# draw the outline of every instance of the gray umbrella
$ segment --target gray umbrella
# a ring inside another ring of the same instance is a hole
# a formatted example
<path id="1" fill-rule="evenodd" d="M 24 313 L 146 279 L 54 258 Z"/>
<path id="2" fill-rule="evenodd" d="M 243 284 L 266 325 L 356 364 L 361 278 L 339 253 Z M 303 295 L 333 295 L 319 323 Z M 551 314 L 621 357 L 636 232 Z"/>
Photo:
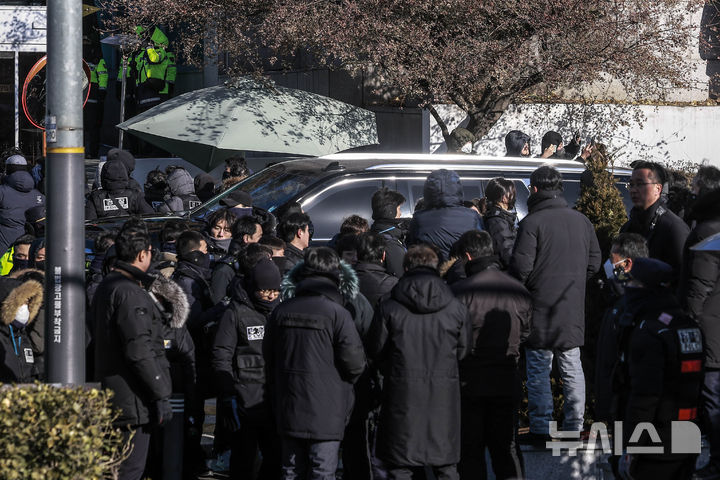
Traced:
<path id="1" fill-rule="evenodd" d="M 228 157 L 243 151 L 254 151 L 316 156 L 322 156 L 357 147 L 378 143 L 375 113 L 330 98 L 304 91 L 262 83 L 250 77 L 242 77 L 231 83 L 189 92 L 169 100 L 122 123 L 118 127 L 154 145 L 179 156 L 205 170 L 210 170 Z"/>

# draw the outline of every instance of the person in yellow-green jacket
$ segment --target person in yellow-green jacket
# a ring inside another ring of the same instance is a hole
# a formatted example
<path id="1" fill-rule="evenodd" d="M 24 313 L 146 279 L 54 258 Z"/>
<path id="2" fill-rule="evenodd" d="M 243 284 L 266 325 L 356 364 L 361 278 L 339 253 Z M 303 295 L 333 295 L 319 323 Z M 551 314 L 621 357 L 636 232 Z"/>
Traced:
<path id="1" fill-rule="evenodd" d="M 137 75 L 137 92 L 136 97 L 138 113 L 145 111 L 168 99 L 172 95 L 177 72 L 174 54 L 168 50 L 169 42 L 168 38 L 160 29 L 156 27 L 151 37 L 148 46 L 136 57 Z"/>
<path id="2" fill-rule="evenodd" d="M 135 97 L 137 113 L 141 113 L 163 102 L 172 96 L 177 72 L 174 53 L 168 50 L 169 42 L 168 37 L 156 26 L 147 45 L 134 60 L 137 72 Z M 142 141 L 138 141 L 138 155 L 154 157 L 167 156 L 165 152 Z"/>
<path id="3" fill-rule="evenodd" d="M 85 152 L 86 158 L 97 158 L 100 141 L 100 135 L 104 112 L 104 103 L 108 85 L 109 75 L 107 66 L 99 48 L 94 47 L 86 60 L 90 68 L 91 78 L 90 93 L 86 104 L 84 108 L 84 120 Z"/>

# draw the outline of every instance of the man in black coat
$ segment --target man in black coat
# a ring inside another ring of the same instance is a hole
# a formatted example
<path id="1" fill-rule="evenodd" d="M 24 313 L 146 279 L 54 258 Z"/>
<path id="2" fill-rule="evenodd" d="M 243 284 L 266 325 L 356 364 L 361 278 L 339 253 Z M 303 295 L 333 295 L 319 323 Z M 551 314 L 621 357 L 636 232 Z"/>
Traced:
<path id="1" fill-rule="evenodd" d="M 20 155 L 12 155 L 6 161 L 6 172 L 11 172 L 4 177 L 0 186 L 0 252 L 4 253 L 18 237 L 22 236 L 25 232 L 26 219 L 25 212 L 33 207 L 45 205 L 45 196 L 35 188 L 34 180 L 28 170 L 26 159 Z"/>
<path id="2" fill-rule="evenodd" d="M 119 479 L 140 479 L 144 470 L 150 434 L 148 428 L 151 422 L 161 426 L 172 418 L 169 400 L 171 389 L 169 365 L 165 355 L 163 337 L 163 323 L 158 310 L 146 289 L 155 278 L 145 273 L 150 266 L 152 245 L 147 230 L 141 221 L 128 220 L 117 236 L 115 246 L 117 257 L 114 270 L 108 274 L 99 286 L 90 309 L 94 324 L 95 342 L 95 376 L 102 386 L 115 392 L 111 402 L 120 414 L 114 424 L 126 428 L 127 437 L 134 430 L 132 439 L 133 449 L 128 458 L 120 465 Z"/>
<path id="3" fill-rule="evenodd" d="M 630 327 L 627 313 L 633 310 L 634 305 L 628 305 L 624 292 L 624 286 L 618 278 L 626 278 L 632 270 L 634 262 L 639 258 L 648 258 L 647 243 L 641 235 L 630 233 L 621 233 L 612 241 L 609 258 L 604 265 L 608 293 L 615 303 L 605 312 L 597 337 L 595 372 L 595 421 L 611 422 L 617 420 L 622 420 L 626 398 L 621 397 L 622 389 L 621 384 L 627 383 L 627 375 L 623 374 L 624 364 L 619 355 L 628 341 Z"/>
<path id="4" fill-rule="evenodd" d="M 515 247 L 510 267 L 510 273 L 525 284 L 533 298 L 532 330 L 526 344 L 530 433 L 542 437 L 549 435 L 549 423 L 552 419 L 553 401 L 550 385 L 550 374 L 554 356 L 557 356 L 565 396 L 563 431 L 582 431 L 585 402 L 585 382 L 580 357 L 580 348 L 584 343 L 584 310 L 586 282 L 600 268 L 601 254 L 593 226 L 584 215 L 568 207 L 562 192 L 562 175 L 551 166 L 541 166 L 530 175 L 531 195 L 528 200 L 529 213 L 520 223 Z"/>
<path id="5" fill-rule="evenodd" d="M 423 192 L 424 208 L 419 211 L 415 211 L 409 227 L 407 245 L 426 243 L 433 245 L 439 249 L 441 262 L 447 259 L 452 245 L 466 231 L 478 229 L 482 230 L 482 220 L 479 214 L 474 210 L 463 206 L 463 189 L 458 174 L 452 170 L 440 169 L 430 173 L 425 182 Z"/>
<path id="6" fill-rule="evenodd" d="M 720 252 L 692 251 L 691 247 L 708 237 L 720 231 L 720 170 L 711 166 L 702 166 L 698 170 L 692 185 L 693 193 L 697 195 L 697 199 L 691 207 L 690 218 L 696 222 L 686 241 L 684 248 L 684 260 L 680 284 L 680 299 L 685 309 L 700 325 L 705 341 L 705 372 L 703 394 L 703 417 L 710 445 L 710 462 L 702 471 L 697 473 L 698 478 L 720 478 Z"/>
<path id="7" fill-rule="evenodd" d="M 405 274 L 392 291 L 390 297 L 382 301 L 378 307 L 366 342 L 369 356 L 376 362 L 384 378 L 382 403 L 378 427 L 376 450 L 377 457 L 387 464 L 389 479 L 409 479 L 421 472 L 425 466 L 430 466 L 439 480 L 458 479 L 456 466 L 460 459 L 460 387 L 458 363 L 466 354 L 468 345 L 467 310 L 442 280 L 436 270 L 440 259 L 429 245 L 416 245 L 409 249 L 404 261 Z"/>
<path id="8" fill-rule="evenodd" d="M 391 291 L 398 281 L 397 277 L 388 273 L 383 265 L 384 262 L 387 258 L 387 245 L 386 241 L 377 235 L 366 233 L 358 236 L 357 241 L 357 248 L 358 262 L 355 266 L 355 270 L 358 276 L 360 292 L 368 299 L 374 308 L 375 308 L 382 297 Z"/>
<path id="9" fill-rule="evenodd" d="M 267 319 L 279 302 L 281 276 L 277 266 L 269 259 L 262 259 L 252 269 L 245 282 L 245 289 L 235 283 L 231 293 L 230 302 L 221 319 L 212 347 L 211 360 L 213 376 L 219 397 L 219 407 L 226 409 L 223 417 L 229 425 L 232 434 L 231 445 L 230 472 L 232 478 L 252 478 L 258 447 L 262 455 L 262 465 L 258 478 L 262 480 L 272 480 L 280 477 L 280 447 L 265 388 L 265 364 L 262 351 Z"/>
<path id="10" fill-rule="evenodd" d="M 665 206 L 661 197 L 663 189 L 663 185 L 667 180 L 666 170 L 658 163 L 642 161 L 634 164 L 631 180 L 628 184 L 633 205 L 628 222 L 621 228 L 621 232 L 636 233 L 641 235 L 647 240 L 650 258 L 655 258 L 672 266 L 677 277 L 680 273 L 683 255 L 683 247 L 689 233 L 689 229 L 686 223 Z"/>
<path id="11" fill-rule="evenodd" d="M 113 148 L 108 151 L 107 156 L 107 161 L 109 162 L 118 161 L 125 167 L 128 178 L 128 188 L 135 191 L 142 193 L 142 189 L 140 185 L 132 176 L 136 163 L 136 159 L 129 151 L 117 148 Z"/>
<path id="12" fill-rule="evenodd" d="M 405 223 L 401 218 L 400 206 L 407 201 L 404 196 L 398 192 L 385 188 L 381 188 L 373 194 L 371 202 L 373 223 L 370 228 L 371 233 L 381 236 L 385 241 L 385 257 L 383 264 L 387 272 L 399 278 L 403 275 L 403 260 L 407 249 L 404 243 L 405 233 Z"/>
<path id="13" fill-rule="evenodd" d="M 520 282 L 502 271 L 498 256 L 494 255 L 493 240 L 487 232 L 472 231 L 464 233 L 461 239 L 468 261 L 466 265 L 467 278 L 452 285 L 453 292 L 468 309 L 468 327 L 471 332 L 470 353 L 460 364 L 462 431 L 462 447 L 459 468 L 460 478 L 470 480 L 487 478 L 484 448 L 489 447 L 495 477 L 499 479 L 524 478 L 523 460 L 516 440 L 517 416 L 521 395 L 518 365 L 521 343 L 529 336 L 532 300 L 529 292 Z"/>
<path id="14" fill-rule="evenodd" d="M 310 218 L 307 214 L 295 212 L 281 218 L 278 228 L 278 235 L 286 244 L 284 253 L 285 259 L 285 268 L 281 269 L 281 273 L 285 274 L 304 258 L 304 250 L 308 248 L 310 241 Z"/>
<path id="15" fill-rule="evenodd" d="M 153 209 L 145 200 L 142 193 L 129 187 L 126 167 L 118 160 L 106 162 L 102 168 L 101 177 L 102 188 L 92 192 L 86 201 L 85 214 L 86 220 L 93 220 L 97 218 L 156 213 Z"/>
<path id="16" fill-rule="evenodd" d="M 288 478 L 333 478 L 337 469 L 339 446 L 353 407 L 353 384 L 365 370 L 366 360 L 361 340 L 350 313 L 345 309 L 343 297 L 339 290 L 340 276 L 340 261 L 336 253 L 327 247 L 307 249 L 297 284 L 284 284 L 282 294 L 285 299 L 274 311 L 268 322 L 263 343 L 263 351 L 267 372 L 267 384 L 273 404 L 278 432 L 282 439 L 282 453 L 283 477 Z"/>

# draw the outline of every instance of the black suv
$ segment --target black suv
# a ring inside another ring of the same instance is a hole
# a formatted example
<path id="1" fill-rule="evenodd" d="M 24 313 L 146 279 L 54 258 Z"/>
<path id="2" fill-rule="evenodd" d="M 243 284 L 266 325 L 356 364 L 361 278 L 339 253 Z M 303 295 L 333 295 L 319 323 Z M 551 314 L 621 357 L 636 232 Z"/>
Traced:
<path id="1" fill-rule="evenodd" d="M 482 198 L 487 181 L 495 177 L 502 177 L 515 181 L 517 192 L 516 208 L 520 220 L 527 214 L 528 185 L 530 173 L 543 164 L 551 164 L 562 173 L 564 181 L 564 193 L 569 205 L 574 206 L 580 190 L 580 177 L 585 168 L 581 163 L 571 161 L 462 155 L 382 154 L 337 154 L 318 158 L 291 160 L 269 166 L 235 186 L 251 194 L 255 205 L 271 211 L 290 201 L 298 201 L 314 223 L 314 242 L 320 243 L 328 241 L 338 232 L 343 219 L 355 213 L 371 221 L 371 197 L 377 189 L 384 186 L 402 193 L 408 201 L 401 207 L 403 217 L 412 217 L 415 203 L 422 197 L 425 179 L 431 171 L 443 168 L 457 171 L 462 181 L 465 199 Z M 216 209 L 221 208 L 218 201 L 230 192 L 226 191 L 189 213 L 191 219 L 200 220 Z M 631 169 L 615 168 L 613 172 L 627 208 L 631 206 L 625 182 L 629 181 Z"/>

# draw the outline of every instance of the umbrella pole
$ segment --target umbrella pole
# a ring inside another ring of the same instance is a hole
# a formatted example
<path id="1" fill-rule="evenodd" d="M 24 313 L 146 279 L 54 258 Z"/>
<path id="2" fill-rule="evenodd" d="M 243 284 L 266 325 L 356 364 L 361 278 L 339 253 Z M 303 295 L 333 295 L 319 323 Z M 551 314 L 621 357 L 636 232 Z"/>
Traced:
<path id="1" fill-rule="evenodd" d="M 128 58 L 128 54 L 123 52 L 122 59 L 122 71 L 121 84 L 120 107 L 120 123 L 124 122 L 125 109 L 126 91 L 127 64 Z M 123 145 L 123 137 L 124 131 L 121 129 L 119 129 L 119 135 L 118 148 L 122 149 Z"/>

